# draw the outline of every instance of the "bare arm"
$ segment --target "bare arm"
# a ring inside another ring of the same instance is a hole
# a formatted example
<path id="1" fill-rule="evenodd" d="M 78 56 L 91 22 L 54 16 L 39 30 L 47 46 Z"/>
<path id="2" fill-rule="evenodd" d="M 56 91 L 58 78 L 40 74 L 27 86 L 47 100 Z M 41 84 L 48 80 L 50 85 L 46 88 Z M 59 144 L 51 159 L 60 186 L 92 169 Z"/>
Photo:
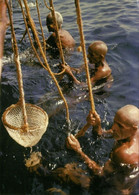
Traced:
<path id="1" fill-rule="evenodd" d="M 87 165 L 89 168 L 90 169 L 92 170 L 95 175 L 102 175 L 103 173 L 103 167 L 99 166 L 96 162 L 92 160 L 91 160 L 81 149 L 79 153 L 78 151 L 78 153 Z"/>
<path id="2" fill-rule="evenodd" d="M 74 136 L 77 138 L 78 138 L 82 136 L 84 136 L 84 135 L 87 130 L 91 125 L 88 123 L 86 123 L 84 127 Z"/>
<path id="3" fill-rule="evenodd" d="M 76 77 L 74 75 L 72 71 L 72 69 L 69 65 L 65 64 L 61 64 L 61 65 L 65 70 L 66 73 L 71 76 L 73 80 L 76 84 L 80 84 L 80 80 L 79 82 Z"/>
<path id="4" fill-rule="evenodd" d="M 95 75 L 92 77 L 91 78 L 91 82 L 94 83 L 102 79 L 107 78 L 111 75 L 111 70 L 109 66 L 108 66 L 104 68 L 103 66 L 103 68 L 100 66 L 97 71 L 96 73 L 95 71 Z"/>
<path id="5" fill-rule="evenodd" d="M 92 125 L 93 127 L 93 131 L 96 132 L 100 137 L 103 133 L 103 129 L 101 127 L 101 120 L 99 116 L 96 111 L 93 113 L 91 112 L 93 111 L 90 111 L 86 119 L 87 122 L 85 126 L 77 133 L 75 137 L 77 138 L 83 136 L 84 136 L 84 135 L 88 128 Z"/>
<path id="6" fill-rule="evenodd" d="M 96 110 L 93 114 L 90 110 L 88 117 L 87 118 L 87 123 L 93 126 L 93 131 L 97 133 L 98 136 L 108 137 L 112 137 L 113 132 L 112 129 L 108 130 L 106 130 L 102 129 L 101 125 L 101 121 L 100 117 L 97 113 Z"/>
<path id="7" fill-rule="evenodd" d="M 68 136 L 67 141 L 67 147 L 70 149 L 72 149 L 79 154 L 84 161 L 87 165 L 94 173 L 95 174 L 99 175 L 103 174 L 103 167 L 99 166 L 96 162 L 90 159 L 82 150 L 80 146 L 80 144 L 76 138 L 71 134 L 72 135 Z"/>

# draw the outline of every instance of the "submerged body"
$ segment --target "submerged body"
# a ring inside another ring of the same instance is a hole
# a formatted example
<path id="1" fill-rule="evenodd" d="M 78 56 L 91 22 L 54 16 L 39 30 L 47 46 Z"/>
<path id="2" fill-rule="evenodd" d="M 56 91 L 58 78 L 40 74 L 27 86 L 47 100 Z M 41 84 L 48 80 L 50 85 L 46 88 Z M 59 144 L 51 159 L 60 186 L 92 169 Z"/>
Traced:
<path id="1" fill-rule="evenodd" d="M 66 48 L 70 49 L 73 49 L 75 46 L 75 41 L 69 32 L 63 29 L 59 29 L 59 35 L 61 42 L 62 48 L 64 49 L 68 49 Z M 57 47 L 58 49 L 58 41 L 56 35 L 56 34 L 54 31 L 46 41 L 47 45 L 49 45 L 51 47 L 56 49 Z"/>
<path id="2" fill-rule="evenodd" d="M 62 15 L 58 12 L 55 12 L 56 19 L 58 27 L 58 32 L 61 43 L 62 48 L 65 49 L 74 49 L 75 45 L 75 41 L 69 32 L 63 29 L 62 28 L 63 19 Z M 59 44 L 58 39 L 56 33 L 56 28 L 53 22 L 53 18 L 51 13 L 49 13 L 46 18 L 46 24 L 49 32 L 53 32 L 52 33 L 48 39 L 46 41 L 48 49 L 51 48 L 49 49 L 54 49 L 59 48 Z"/>
<path id="3" fill-rule="evenodd" d="M 103 83 L 106 83 L 107 81 L 112 83 L 113 79 L 112 75 L 112 71 L 105 58 L 106 55 L 108 50 L 107 45 L 102 41 L 94 41 L 93 43 L 89 45 L 88 50 L 88 56 L 87 56 L 89 61 L 90 77 L 92 85 L 93 86 L 99 85 Z M 79 74 L 83 71 L 85 70 L 85 65 L 83 65 L 79 68 L 72 68 L 69 66 L 62 65 L 65 69 L 66 74 L 72 75 L 71 74 L 71 72 Z M 80 82 L 77 83 L 75 79 L 72 80 L 76 82 L 75 83 L 83 85 L 83 83 L 82 82 L 78 83 Z"/>
<path id="4" fill-rule="evenodd" d="M 87 118 L 88 128 L 84 127 L 76 136 L 76 137 L 71 134 L 67 139 L 67 147 L 73 150 L 78 153 L 90 169 L 92 170 L 94 178 L 93 182 L 95 183 L 96 178 L 100 178 L 99 182 L 105 183 L 109 186 L 112 186 L 113 189 L 118 190 L 122 194 L 130 194 L 139 177 L 139 127 L 138 129 L 139 121 L 139 109 L 132 105 L 127 105 L 118 110 L 115 116 L 113 125 L 111 129 L 106 131 L 101 128 L 101 121 L 99 116 L 96 112 L 92 114 L 91 111 Z M 110 158 L 103 166 L 98 165 L 95 161 L 91 160 L 81 149 L 80 144 L 76 138 L 84 135 L 85 131 L 93 124 L 93 131 L 99 135 L 105 137 L 109 136 L 114 138 L 116 140 L 115 145 L 111 153 Z M 101 182 L 104 181 L 106 182 Z M 100 189 L 95 189 L 98 190 Z"/>
<path id="5" fill-rule="evenodd" d="M 88 60 L 89 58 L 90 68 L 92 64 L 94 64 L 93 75 L 90 75 L 93 86 L 97 84 L 97 82 L 105 82 L 109 80 L 112 80 L 111 71 L 112 73 L 111 69 L 108 64 L 105 58 L 106 55 L 108 50 L 107 45 L 102 41 L 94 41 L 93 43 L 89 45 L 88 52 Z"/>

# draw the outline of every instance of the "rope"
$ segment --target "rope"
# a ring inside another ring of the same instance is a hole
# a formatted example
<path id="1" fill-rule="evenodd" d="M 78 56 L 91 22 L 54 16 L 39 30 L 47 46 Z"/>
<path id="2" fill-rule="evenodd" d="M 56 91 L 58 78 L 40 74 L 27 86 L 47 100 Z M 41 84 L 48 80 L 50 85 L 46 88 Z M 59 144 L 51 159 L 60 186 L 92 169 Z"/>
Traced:
<path id="1" fill-rule="evenodd" d="M 38 3 L 38 0 L 36 0 L 36 3 L 38 15 L 40 25 L 42 34 L 44 47 L 44 53 L 46 50 L 46 43 L 43 31 L 42 24 L 40 19 L 40 15 Z M 58 39 L 60 43 L 61 49 L 60 48 L 60 52 L 62 48 L 60 38 L 59 36 L 57 22 L 55 17 L 55 20 L 56 24 L 55 24 L 57 27 L 56 31 L 57 31 L 59 39 Z M 64 73 L 65 71 L 65 67 L 61 72 L 57 73 L 55 73 L 53 72 L 54 75 L 58 76 Z M 44 1 L 44 3 L 47 8 L 52 11 L 54 8 L 54 6 L 52 10 L 47 4 L 45 0 Z M 62 59 L 64 59 L 63 50 L 62 51 L 62 55 L 61 53 Z M 63 63 L 65 64 L 65 60 Z"/>
<path id="2" fill-rule="evenodd" d="M 28 26 L 26 19 L 25 12 L 24 12 L 22 4 L 20 0 L 18 0 L 18 1 L 20 5 L 23 17 L 26 28 L 26 30 L 28 34 L 29 39 L 33 50 L 38 60 L 42 67 L 48 71 L 47 67 L 44 65 L 37 52 L 36 48 L 35 48 L 31 37 L 30 34 Z M 52 73 L 55 75 L 60 75 L 64 73 L 65 72 L 65 68 L 64 70 L 58 73 Z"/>
<path id="3" fill-rule="evenodd" d="M 36 0 L 37 13 L 38 13 L 39 22 L 42 34 L 43 41 L 44 47 L 44 54 L 46 51 L 46 44 L 45 37 L 43 31 L 42 24 L 40 16 L 39 8 L 38 4 L 38 0 Z"/>
<path id="4" fill-rule="evenodd" d="M 44 1 L 44 3 L 47 9 L 48 8 L 51 12 L 52 8 L 48 6 L 45 0 Z"/>
<path id="5" fill-rule="evenodd" d="M 65 104 L 66 109 L 67 121 L 69 121 L 69 114 L 68 105 L 64 96 L 58 83 L 53 73 L 50 68 L 45 55 L 41 45 L 40 40 L 39 40 L 37 31 L 34 23 L 31 17 L 29 9 L 27 4 L 27 0 L 23 0 L 27 14 L 27 15 L 29 19 L 30 24 L 34 34 L 35 38 L 35 39 L 40 50 L 40 52 L 44 60 L 44 62 L 46 66 L 48 71 L 55 83 L 58 89 L 59 93 L 61 96 Z M 17 1 L 20 1 L 21 4 L 21 1 L 19 0 Z"/>
<path id="6" fill-rule="evenodd" d="M 60 54 L 61 59 L 63 64 L 65 65 L 65 62 L 63 52 L 60 38 L 59 34 L 58 30 L 59 31 L 57 22 L 55 14 L 55 10 L 53 4 L 53 0 L 49 0 L 50 5 L 52 9 L 51 10 L 53 18 L 53 22 L 56 28 L 55 31 L 58 42 L 58 46 Z"/>
<path id="7" fill-rule="evenodd" d="M 15 33 L 13 25 L 13 21 L 12 12 L 10 7 L 8 3 L 8 0 L 4 0 L 6 1 L 6 3 L 8 10 L 10 20 L 11 32 L 13 41 L 12 39 L 12 45 L 14 53 L 14 58 L 16 65 L 17 71 L 18 81 L 19 89 L 20 97 L 19 102 L 21 102 L 21 105 L 23 114 L 23 118 L 24 122 L 23 131 L 27 131 L 28 125 L 27 121 L 27 117 L 25 105 L 24 95 L 23 86 L 22 74 L 20 62 L 19 57 L 18 51 L 18 47 L 17 45 Z"/>
<path id="8" fill-rule="evenodd" d="M 62 60 L 62 64 L 65 66 L 67 66 L 67 64 L 64 59 L 63 48 L 62 50 L 61 40 L 59 35 L 59 31 L 57 22 L 55 14 L 55 10 L 53 4 L 53 0 L 49 0 L 50 5 L 51 9 L 52 17 L 53 15 L 53 24 L 55 25 L 56 29 L 55 28 L 56 37 L 58 41 L 58 46 L 60 54 L 61 60 Z M 70 74 L 70 75 L 76 83 L 80 83 L 79 82 L 76 78 L 72 72 L 72 70 Z M 66 72 L 66 67 L 64 69 Z"/>
<path id="9" fill-rule="evenodd" d="M 32 40 L 30 34 L 28 26 L 26 19 L 24 9 L 23 11 L 23 7 L 21 1 L 22 0 L 18 0 L 18 1 L 20 5 L 23 16 L 23 17 L 25 24 L 26 28 L 29 38 L 31 45 L 36 56 L 39 62 L 43 68 L 47 70 L 46 65 L 45 67 L 37 52 L 36 48 L 35 48 Z"/>
<path id="10" fill-rule="evenodd" d="M 53 73 L 58 76 L 63 74 L 65 71 L 65 69 L 62 70 L 62 71 L 58 73 Z"/>
<path id="11" fill-rule="evenodd" d="M 92 113 L 93 112 L 95 112 L 95 106 L 92 92 L 92 88 L 91 83 L 89 71 L 87 59 L 86 49 L 85 48 L 85 44 L 83 32 L 83 27 L 81 15 L 80 6 L 79 0 L 75 0 L 76 11 L 77 15 L 77 23 L 79 28 L 80 36 L 81 43 L 82 47 L 84 60 L 86 71 L 87 76 L 87 80 L 89 91 L 91 106 Z"/>

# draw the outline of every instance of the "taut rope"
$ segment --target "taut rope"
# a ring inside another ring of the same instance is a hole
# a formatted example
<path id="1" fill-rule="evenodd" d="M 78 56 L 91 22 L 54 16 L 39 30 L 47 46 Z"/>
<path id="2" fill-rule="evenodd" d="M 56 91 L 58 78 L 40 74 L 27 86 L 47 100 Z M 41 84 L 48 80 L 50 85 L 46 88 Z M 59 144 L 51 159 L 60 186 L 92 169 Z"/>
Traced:
<path id="1" fill-rule="evenodd" d="M 43 32 L 42 23 L 41 21 L 39 9 L 38 0 L 36 0 L 36 4 L 38 16 L 41 30 L 42 34 L 43 41 L 44 49 L 44 54 L 46 51 L 46 44 L 45 37 Z"/>
<path id="2" fill-rule="evenodd" d="M 19 103 L 21 102 L 22 109 L 23 115 L 24 125 L 23 130 L 27 131 L 28 128 L 27 117 L 25 105 L 24 94 L 23 85 L 22 74 L 20 62 L 19 57 L 17 44 L 16 39 L 15 33 L 14 29 L 13 24 L 12 12 L 10 7 L 8 3 L 8 0 L 5 0 L 7 5 L 10 21 L 11 31 L 13 42 L 12 40 L 12 45 L 14 53 L 14 59 L 16 64 L 17 72 L 18 80 L 19 90 L 20 96 Z"/>
<path id="3" fill-rule="evenodd" d="M 84 61 L 86 70 L 87 80 L 89 91 L 90 100 L 91 104 L 91 110 L 94 114 L 95 110 L 95 106 L 92 92 L 92 87 L 90 77 L 88 65 L 87 58 L 86 50 L 85 45 L 83 30 L 82 18 L 81 17 L 80 5 L 79 0 L 75 0 L 76 11 L 77 15 L 77 23 L 79 28 L 80 36 L 81 44 L 83 52 Z M 86 123 L 85 126 L 74 136 L 77 138 L 81 136 L 83 136 L 86 131 L 90 126 L 90 124 Z"/>
<path id="4" fill-rule="evenodd" d="M 90 77 L 88 65 L 87 58 L 86 50 L 85 45 L 83 30 L 82 18 L 81 17 L 80 5 L 79 0 L 75 0 L 76 11 L 77 15 L 77 23 L 79 28 L 80 36 L 81 43 L 83 52 L 84 61 L 86 70 L 87 78 L 88 85 L 90 98 L 91 105 L 91 109 L 93 113 L 95 111 L 95 107 L 92 91 L 92 87 Z"/>
<path id="5" fill-rule="evenodd" d="M 46 56 L 42 48 L 40 41 L 38 37 L 38 34 L 34 23 L 31 17 L 29 9 L 27 4 L 27 0 L 23 0 L 25 7 L 28 18 L 32 29 L 35 37 L 36 42 L 39 48 L 41 54 L 44 60 L 44 62 L 50 75 L 54 81 L 58 89 L 59 93 L 61 96 L 65 104 L 66 109 L 67 121 L 69 121 L 69 112 L 68 105 L 65 98 L 59 85 L 53 73 L 50 68 L 46 58 Z M 21 5 L 21 0 L 18 0 L 20 3 Z"/>
<path id="6" fill-rule="evenodd" d="M 60 38 L 58 30 L 59 30 L 58 27 L 58 26 L 55 14 L 55 10 L 53 4 L 53 0 L 49 0 L 50 6 L 52 8 L 51 11 L 53 17 L 53 21 L 56 28 L 55 31 L 58 42 L 58 46 L 60 54 L 61 60 L 62 60 L 62 64 L 66 65 L 65 64 L 65 63 L 63 51 Z"/>

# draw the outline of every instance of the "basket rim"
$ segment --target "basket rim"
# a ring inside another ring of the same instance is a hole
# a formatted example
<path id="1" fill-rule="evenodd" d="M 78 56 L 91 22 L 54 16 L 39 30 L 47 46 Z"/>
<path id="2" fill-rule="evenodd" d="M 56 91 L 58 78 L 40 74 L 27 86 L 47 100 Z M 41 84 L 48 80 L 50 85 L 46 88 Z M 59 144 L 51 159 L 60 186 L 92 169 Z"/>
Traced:
<path id="1" fill-rule="evenodd" d="M 23 130 L 24 129 L 24 125 L 21 127 L 16 127 L 12 125 L 9 124 L 6 120 L 6 116 L 9 111 L 14 108 L 21 105 L 20 104 L 19 102 L 15 104 L 13 104 L 7 108 L 6 109 L 3 114 L 2 117 L 2 121 L 4 125 L 5 126 L 11 129 L 16 130 Z M 34 105 L 35 104 L 25 103 L 25 107 L 26 106 L 34 107 L 38 109 L 44 114 L 46 123 L 46 127 L 48 124 L 48 119 L 49 121 L 48 115 L 43 109 L 38 106 Z M 38 126 L 40 127 L 32 128 L 33 130 L 32 131 L 41 127 L 42 126 Z M 30 127 L 29 129 L 31 130 Z"/>

